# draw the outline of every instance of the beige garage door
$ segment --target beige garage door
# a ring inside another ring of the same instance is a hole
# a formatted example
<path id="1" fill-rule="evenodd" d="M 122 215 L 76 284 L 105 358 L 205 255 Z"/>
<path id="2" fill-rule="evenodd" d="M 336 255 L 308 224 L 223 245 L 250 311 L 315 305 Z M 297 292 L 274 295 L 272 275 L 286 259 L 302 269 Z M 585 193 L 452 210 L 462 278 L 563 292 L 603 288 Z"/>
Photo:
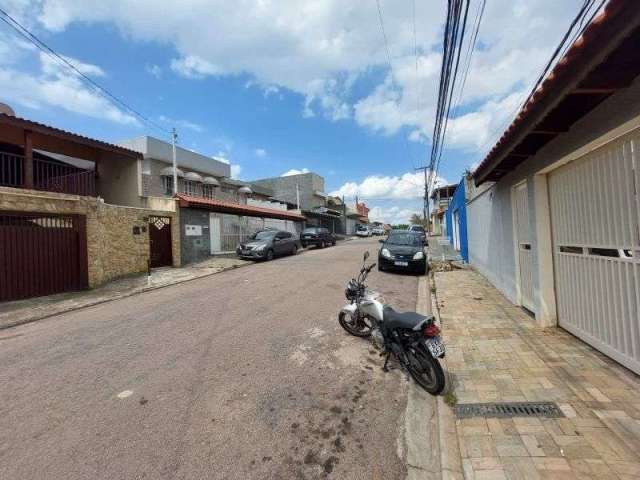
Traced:
<path id="1" fill-rule="evenodd" d="M 640 269 L 639 188 L 640 131 L 637 130 L 553 171 L 549 176 L 549 191 L 553 238 L 555 281 L 559 325 L 636 372 L 640 374 Z"/>

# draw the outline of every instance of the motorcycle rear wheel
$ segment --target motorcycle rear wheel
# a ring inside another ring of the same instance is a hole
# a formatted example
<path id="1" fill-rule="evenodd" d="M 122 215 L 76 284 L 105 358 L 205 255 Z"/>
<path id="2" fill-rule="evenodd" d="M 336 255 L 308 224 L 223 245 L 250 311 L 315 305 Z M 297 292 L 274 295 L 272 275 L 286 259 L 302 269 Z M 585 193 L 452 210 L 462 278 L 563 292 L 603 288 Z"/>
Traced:
<path id="1" fill-rule="evenodd" d="M 416 360 L 420 367 L 418 370 L 414 365 L 410 358 L 407 367 L 409 372 L 418 385 L 432 395 L 438 395 L 444 390 L 445 384 L 445 375 L 439 361 L 433 357 L 429 351 L 424 346 L 420 345 L 414 349 L 407 350 L 406 354 Z"/>
<path id="2" fill-rule="evenodd" d="M 372 330 L 372 325 L 368 323 L 363 319 L 351 314 L 347 314 L 347 312 L 341 311 L 338 318 L 340 325 L 350 334 L 359 337 L 370 337 Z"/>

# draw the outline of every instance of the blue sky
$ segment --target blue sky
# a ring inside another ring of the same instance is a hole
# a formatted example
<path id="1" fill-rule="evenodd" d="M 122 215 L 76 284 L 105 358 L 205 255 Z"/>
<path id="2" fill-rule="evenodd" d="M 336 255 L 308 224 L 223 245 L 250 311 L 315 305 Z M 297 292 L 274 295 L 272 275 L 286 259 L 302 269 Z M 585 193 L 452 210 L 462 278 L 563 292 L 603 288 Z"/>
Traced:
<path id="1" fill-rule="evenodd" d="M 428 158 L 437 88 L 445 2 L 416 2 L 416 37 L 413 36 L 412 1 L 380 0 L 391 60 L 390 69 L 374 0 L 341 1 L 243 0 L 236 2 L 189 0 L 162 5 L 150 0 L 116 0 L 109 2 L 58 0 L 10 0 L 4 7 L 43 40 L 88 75 L 150 119 L 168 129 L 177 127 L 181 146 L 229 160 L 237 177 L 247 179 L 280 175 L 288 171 L 308 169 L 325 177 L 327 191 L 353 197 L 356 193 L 373 207 L 373 217 L 390 222 L 406 221 L 411 213 L 421 211 L 422 175 L 413 170 Z M 451 123 L 447 149 L 438 175 L 445 181 L 458 181 L 463 171 L 477 163 L 500 134 L 576 12 L 579 0 L 537 0 L 525 1 L 489 0 L 479 37 L 481 47 L 474 56 L 456 117 Z M 0 101 L 10 104 L 20 116 L 112 142 L 142 134 L 164 135 L 86 87 L 73 74 L 19 38 L 5 25 L 0 23 Z M 480 3 L 472 2 L 472 16 Z"/>

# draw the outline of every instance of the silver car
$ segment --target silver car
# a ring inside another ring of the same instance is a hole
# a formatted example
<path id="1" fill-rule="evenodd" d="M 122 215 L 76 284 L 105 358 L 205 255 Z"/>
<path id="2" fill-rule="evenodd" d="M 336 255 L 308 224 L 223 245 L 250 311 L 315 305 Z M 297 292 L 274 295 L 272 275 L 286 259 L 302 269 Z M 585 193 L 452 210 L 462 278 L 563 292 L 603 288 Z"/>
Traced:
<path id="1" fill-rule="evenodd" d="M 286 255 L 295 255 L 301 247 L 299 239 L 297 235 L 290 232 L 277 230 L 263 230 L 255 233 L 248 239 L 237 246 L 236 253 L 241 258 L 257 260 L 272 260 L 275 256 Z"/>

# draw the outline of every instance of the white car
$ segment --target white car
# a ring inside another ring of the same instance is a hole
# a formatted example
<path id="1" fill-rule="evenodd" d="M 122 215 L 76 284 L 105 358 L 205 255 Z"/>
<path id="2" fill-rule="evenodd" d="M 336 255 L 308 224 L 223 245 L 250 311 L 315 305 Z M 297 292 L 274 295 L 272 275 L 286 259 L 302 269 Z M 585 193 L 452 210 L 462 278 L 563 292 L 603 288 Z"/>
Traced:
<path id="1" fill-rule="evenodd" d="M 385 235 L 385 231 L 383 227 L 379 226 L 372 228 L 372 234 L 377 236 L 381 236 Z"/>
<path id="2" fill-rule="evenodd" d="M 356 236 L 365 237 L 369 237 L 373 234 L 372 233 L 371 229 L 367 226 L 358 226 L 356 229 Z"/>

